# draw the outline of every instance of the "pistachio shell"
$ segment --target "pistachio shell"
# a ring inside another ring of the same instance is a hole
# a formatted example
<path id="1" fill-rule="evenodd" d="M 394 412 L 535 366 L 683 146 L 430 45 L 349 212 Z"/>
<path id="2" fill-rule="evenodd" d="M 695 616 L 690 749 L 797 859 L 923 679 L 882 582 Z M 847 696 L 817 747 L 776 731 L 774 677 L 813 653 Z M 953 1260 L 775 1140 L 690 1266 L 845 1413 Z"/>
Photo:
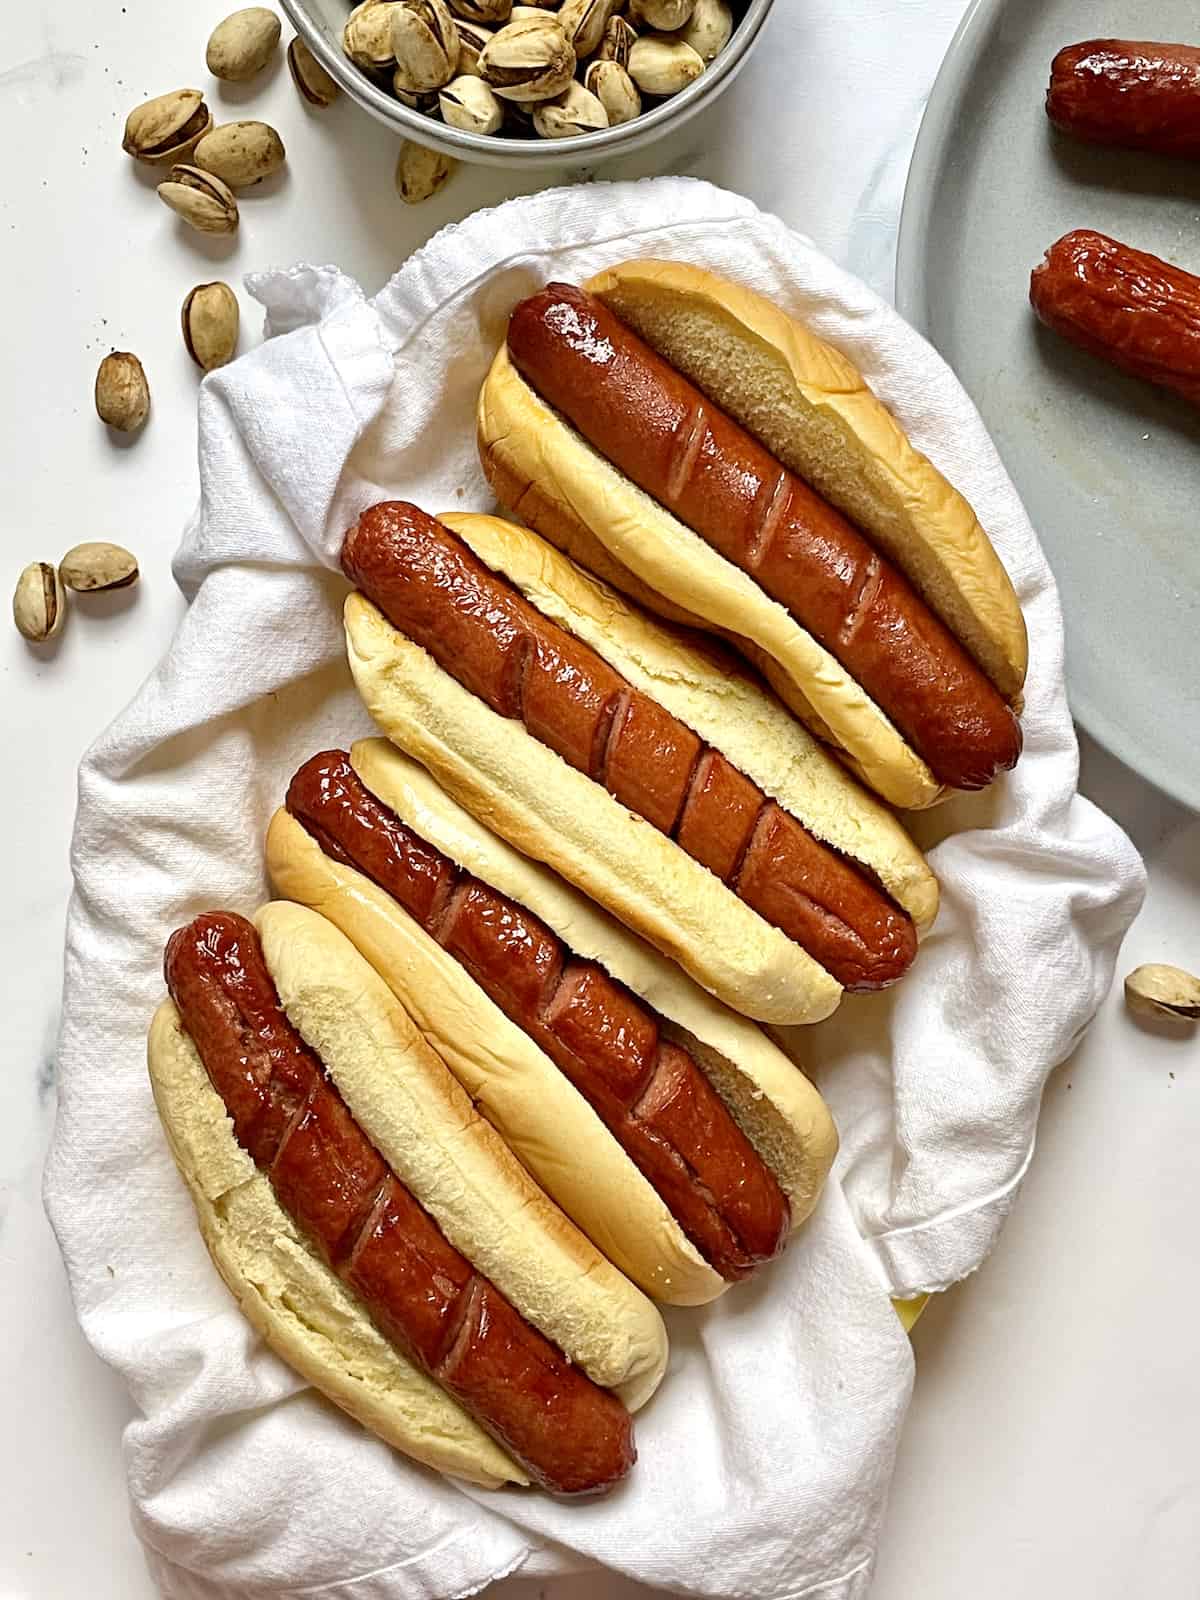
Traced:
<path id="1" fill-rule="evenodd" d="M 30 642 L 41 643 L 58 634 L 65 616 L 65 596 L 56 569 L 46 562 L 35 562 L 26 567 L 20 575 L 14 594 L 12 607 L 14 622 L 21 634 Z"/>
<path id="2" fill-rule="evenodd" d="M 629 0 L 629 17 L 633 27 L 668 32 L 682 28 L 690 20 L 696 0 Z"/>
<path id="3" fill-rule="evenodd" d="M 449 7 L 457 19 L 471 23 L 478 23 L 490 28 L 507 22 L 512 10 L 512 0 L 448 0 Z"/>
<path id="4" fill-rule="evenodd" d="M 480 76 L 479 61 L 480 54 L 492 35 L 491 30 L 474 23 L 460 20 L 457 24 L 460 42 L 460 48 L 457 69 L 458 75 Z"/>
<path id="5" fill-rule="evenodd" d="M 343 47 L 347 55 L 361 68 L 366 71 L 391 70 L 395 63 L 391 40 L 391 15 L 398 9 L 399 0 L 389 3 L 384 0 L 365 0 L 350 12 L 343 30 Z"/>
<path id="6" fill-rule="evenodd" d="M 601 130 L 609 125 L 606 111 L 600 100 L 582 84 L 572 81 L 564 92 L 553 100 L 539 104 L 534 111 L 534 126 L 541 137 L 550 139 L 571 137 Z"/>
<path id="7" fill-rule="evenodd" d="M 662 97 L 676 94 L 703 74 L 706 66 L 698 53 L 680 39 L 663 34 L 649 34 L 638 38 L 631 48 L 628 71 L 641 93 Z"/>
<path id="8" fill-rule="evenodd" d="M 339 95 L 341 88 L 316 58 L 302 39 L 297 36 L 292 40 L 287 52 L 287 60 L 289 71 L 298 91 L 309 104 L 319 108 L 328 108 Z"/>
<path id="9" fill-rule="evenodd" d="M 126 119 L 122 148 L 133 157 L 150 165 L 179 160 L 190 153 L 198 141 L 212 126 L 212 118 L 199 89 L 181 89 L 152 99 L 135 108 Z"/>
<path id="10" fill-rule="evenodd" d="M 514 21 L 493 36 L 480 56 L 480 73 L 500 97 L 527 104 L 550 99 L 564 91 L 574 76 L 576 58 L 564 31 L 553 18 Z"/>
<path id="11" fill-rule="evenodd" d="M 407 204 L 416 204 L 429 198 L 441 188 L 457 168 L 458 163 L 453 159 L 409 140 L 402 142 L 396 170 L 396 187 L 401 199 Z"/>
<path id="12" fill-rule="evenodd" d="M 591 55 L 599 47 L 609 22 L 625 0 L 565 0 L 558 14 L 558 20 L 577 57 L 581 59 Z"/>
<path id="13" fill-rule="evenodd" d="M 244 120 L 218 125 L 195 146 L 194 165 L 214 175 L 231 188 L 238 189 L 253 186 L 276 172 L 285 164 L 286 152 L 278 133 L 266 123 L 254 120 Z"/>
<path id="14" fill-rule="evenodd" d="M 1148 964 L 1135 969 L 1125 980 L 1125 993 L 1127 1004 L 1135 1013 L 1167 1020 L 1186 1022 L 1200 1020 L 1200 979 L 1177 967 L 1160 964 Z"/>
<path id="15" fill-rule="evenodd" d="M 240 317 L 238 302 L 232 289 L 223 282 L 218 281 L 198 286 L 190 291 L 183 304 L 181 315 L 182 334 L 189 355 L 206 373 L 227 364 L 235 353 L 239 335 Z"/>
<path id="16" fill-rule="evenodd" d="M 142 426 L 148 414 L 150 403 L 149 389 L 142 363 L 131 353 L 114 351 L 104 358 L 99 367 L 95 383 L 95 402 L 97 413 L 103 422 L 121 432 L 134 432 Z"/>
<path id="17" fill-rule="evenodd" d="M 617 126 L 632 120 L 641 113 L 641 98 L 636 86 L 625 68 L 613 59 L 598 59 L 589 65 L 585 78 L 585 86 L 601 103 L 607 114 L 609 126 Z"/>
<path id="18" fill-rule="evenodd" d="M 392 50 L 396 63 L 394 80 L 397 87 L 410 93 L 423 93 L 442 88 L 455 75 L 460 47 L 458 30 L 444 0 L 402 0 L 392 12 L 391 33 Z"/>
<path id="19" fill-rule="evenodd" d="M 209 39 L 206 52 L 206 63 L 210 72 L 220 80 L 235 82 L 249 81 L 266 67 L 280 40 L 281 24 L 275 13 L 264 7 L 256 6 L 240 10 L 225 18 L 214 30 Z"/>
<path id="20" fill-rule="evenodd" d="M 236 198 L 231 189 L 218 177 L 197 167 L 184 164 L 172 168 L 166 180 L 158 186 L 157 192 L 160 199 L 187 223 L 200 232 L 221 235 L 235 232 L 239 224 L 239 211 Z"/>
<path id="21" fill-rule="evenodd" d="M 598 59 L 615 61 L 627 70 L 630 51 L 637 37 L 636 31 L 623 16 L 613 16 L 605 28 L 597 53 Z"/>
<path id="22" fill-rule="evenodd" d="M 697 52 L 705 63 L 710 63 L 728 44 L 733 32 L 734 20 L 731 8 L 726 0 L 696 0 L 690 20 L 680 32 L 680 38 Z"/>
<path id="23" fill-rule="evenodd" d="M 138 561 L 129 551 L 118 545 L 104 541 L 89 541 L 74 546 L 63 558 L 59 565 L 59 577 L 66 588 L 79 592 L 100 591 L 128 587 L 137 581 L 139 576 Z"/>
<path id="24" fill-rule="evenodd" d="M 442 120 L 447 126 L 483 135 L 488 135 L 498 132 L 504 120 L 502 103 L 492 90 L 480 77 L 467 74 L 455 78 L 438 96 Z"/>

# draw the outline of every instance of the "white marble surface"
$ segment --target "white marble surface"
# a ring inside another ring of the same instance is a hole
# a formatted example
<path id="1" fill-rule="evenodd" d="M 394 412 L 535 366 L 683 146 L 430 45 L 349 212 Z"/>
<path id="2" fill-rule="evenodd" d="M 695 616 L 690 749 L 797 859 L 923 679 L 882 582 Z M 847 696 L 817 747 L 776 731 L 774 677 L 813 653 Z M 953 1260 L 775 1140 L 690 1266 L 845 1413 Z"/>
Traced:
<path id="1" fill-rule="evenodd" d="M 119 1451 L 127 1397 L 80 1337 L 39 1195 L 41 1165 L 53 1114 L 52 1062 L 76 760 L 162 653 L 183 609 L 168 572 L 170 555 L 194 494 L 194 373 L 178 339 L 178 303 L 195 282 L 298 259 L 335 260 L 373 287 L 434 228 L 526 186 L 503 173 L 465 171 L 430 205 L 406 211 L 390 192 L 395 142 L 345 103 L 321 119 L 301 108 L 284 73 L 214 98 L 227 115 L 264 114 L 284 131 L 291 157 L 288 176 L 245 200 L 242 235 L 233 243 L 186 238 L 118 147 L 122 117 L 136 99 L 185 83 L 205 84 L 202 43 L 220 8 L 63 0 L 54 8 L 12 7 L 0 43 L 0 127 L 6 158 L 0 184 L 2 544 L 8 575 L 85 537 L 116 537 L 141 555 L 144 581 L 131 593 L 76 606 L 59 646 L 37 653 L 0 629 L 0 712 L 8 755 L 1 813 L 11 858 L 0 913 L 5 1033 L 0 1050 L 0 1356 L 9 1447 L 0 1466 L 0 1596 L 140 1600 L 153 1594 L 127 1521 Z M 1010 1594 L 1195 1597 L 1200 1558 L 1200 1478 L 1193 1434 L 1199 1406 L 1194 1219 L 1200 1212 L 1200 1168 L 1192 1155 L 1200 1101 L 1200 1045 L 1137 1027 L 1112 995 L 1086 1043 L 1049 1087 L 1038 1158 L 1002 1243 L 982 1272 L 931 1308 L 915 1334 L 919 1376 L 873 1592 L 875 1600 L 1006 1600 Z M 924 98 L 963 0 L 781 0 L 761 52 L 721 108 L 684 134 L 614 171 L 691 170 L 747 192 L 887 292 L 901 183 Z M 1125 823 L 1151 864 L 1151 893 L 1120 964 L 1169 958 L 1200 967 L 1200 824 L 1085 741 L 1084 789 Z M 89 397 L 96 364 L 110 345 L 138 350 L 150 371 L 155 411 L 143 437 L 121 449 L 97 425 Z M 552 1600 L 591 1600 L 635 1591 L 597 1579 L 552 1585 Z M 513 1599 L 543 1592 L 528 1580 L 503 1586 Z M 247 342 L 258 335 L 254 307 L 243 297 Z"/>

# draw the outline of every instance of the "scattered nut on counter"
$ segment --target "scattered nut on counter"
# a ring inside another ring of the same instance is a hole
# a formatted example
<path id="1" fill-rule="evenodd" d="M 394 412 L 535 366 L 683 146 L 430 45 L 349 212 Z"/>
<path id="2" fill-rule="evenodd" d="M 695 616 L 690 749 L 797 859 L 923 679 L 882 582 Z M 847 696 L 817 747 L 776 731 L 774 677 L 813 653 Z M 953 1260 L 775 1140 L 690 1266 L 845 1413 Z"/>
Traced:
<path id="1" fill-rule="evenodd" d="M 287 157 L 280 135 L 268 124 L 255 120 L 241 120 L 219 125 L 212 129 L 199 140 L 195 148 L 193 160 L 195 166 L 215 176 L 234 190 L 247 188 L 257 184 L 281 169 Z"/>
<path id="2" fill-rule="evenodd" d="M 346 56 L 377 85 L 388 88 L 402 104 L 464 132 L 553 139 L 595 132 L 632 121 L 644 111 L 643 96 L 656 102 L 678 93 L 700 77 L 731 40 L 736 20 L 730 0 L 540 0 L 514 6 L 510 0 L 362 0 L 348 15 L 341 38 Z M 499 121 L 490 99 L 461 85 L 468 77 L 479 77 L 503 103 Z M 620 71 L 595 71 L 600 63 L 613 63 Z"/>
<path id="3" fill-rule="evenodd" d="M 411 141 L 402 142 L 396 170 L 396 188 L 401 199 L 408 204 L 415 204 L 429 198 L 443 186 L 459 164 L 451 158 Z"/>
<path id="4" fill-rule="evenodd" d="M 207 373 L 228 363 L 235 353 L 239 336 L 240 316 L 238 302 L 232 289 L 223 282 L 217 281 L 197 286 L 191 290 L 184 301 L 181 314 L 182 333 L 189 356 Z"/>
<path id="5" fill-rule="evenodd" d="M 45 562 L 33 562 L 23 570 L 18 580 L 13 599 L 13 619 L 20 633 L 30 642 L 41 643 L 58 634 L 65 616 L 65 594 L 55 567 Z"/>
<path id="6" fill-rule="evenodd" d="M 1200 1021 L 1200 979 L 1177 967 L 1160 964 L 1148 964 L 1139 967 L 1129 974 L 1125 981 L 1125 996 L 1127 1005 L 1135 1014 L 1180 1022 Z"/>
<path id="7" fill-rule="evenodd" d="M 158 197 L 183 220 L 198 231 L 211 234 L 232 234 L 239 227 L 239 210 L 237 200 L 231 189 L 218 177 L 197 167 L 181 164 L 172 168 L 167 178 L 157 189 Z"/>
<path id="8" fill-rule="evenodd" d="M 291 76 L 299 92 L 308 103 L 318 108 L 328 108 L 340 94 L 340 87 L 316 58 L 304 41 L 297 36 L 292 40 L 287 52 L 287 62 Z"/>
<path id="9" fill-rule="evenodd" d="M 126 119 L 122 148 L 136 159 L 151 164 L 159 164 L 187 159 L 199 140 L 212 128 L 212 118 L 200 90 L 182 89 L 156 97 L 135 108 Z"/>
<path id="10" fill-rule="evenodd" d="M 95 382 L 95 402 L 97 413 L 104 423 L 122 432 L 134 432 L 143 425 L 149 412 L 150 394 L 144 369 L 136 356 L 127 352 L 112 352 L 100 363 Z"/>
<path id="11" fill-rule="evenodd" d="M 59 565 L 58 574 L 62 584 L 68 589 L 78 592 L 95 592 L 129 587 L 139 579 L 138 561 L 129 551 L 118 545 L 104 541 L 91 541 L 75 545 L 63 558 Z"/>
<path id="12" fill-rule="evenodd" d="M 267 66 L 280 40 L 281 26 L 279 18 L 269 9 L 257 6 L 242 9 L 225 18 L 215 29 L 209 39 L 206 54 L 206 63 L 210 72 L 217 78 L 231 82 L 244 82 L 253 78 Z"/>

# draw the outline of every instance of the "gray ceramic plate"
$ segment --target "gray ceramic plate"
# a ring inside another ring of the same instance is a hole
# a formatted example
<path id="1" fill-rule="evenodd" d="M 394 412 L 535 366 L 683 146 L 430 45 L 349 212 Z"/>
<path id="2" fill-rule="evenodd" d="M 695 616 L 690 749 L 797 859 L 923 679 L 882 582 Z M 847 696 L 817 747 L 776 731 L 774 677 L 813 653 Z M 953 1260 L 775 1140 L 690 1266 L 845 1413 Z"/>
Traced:
<path id="1" fill-rule="evenodd" d="M 1176 798 L 1200 810 L 1200 415 L 1182 403 L 1077 352 L 1037 325 L 1028 304 L 1028 274 L 1054 240 L 1075 227 L 1093 227 L 1200 273 L 1200 165 L 1107 151 L 1066 140 L 1051 129 L 1042 109 L 1050 61 L 1061 45 L 1098 36 L 1200 42 L 1200 9 L 1185 0 L 973 0 L 935 85 L 914 153 L 902 217 L 897 274 L 897 306 L 944 354 L 981 411 L 1041 537 L 1060 585 L 1067 625 L 1068 679 L 1073 708 L 1083 726 L 1122 760 Z"/>

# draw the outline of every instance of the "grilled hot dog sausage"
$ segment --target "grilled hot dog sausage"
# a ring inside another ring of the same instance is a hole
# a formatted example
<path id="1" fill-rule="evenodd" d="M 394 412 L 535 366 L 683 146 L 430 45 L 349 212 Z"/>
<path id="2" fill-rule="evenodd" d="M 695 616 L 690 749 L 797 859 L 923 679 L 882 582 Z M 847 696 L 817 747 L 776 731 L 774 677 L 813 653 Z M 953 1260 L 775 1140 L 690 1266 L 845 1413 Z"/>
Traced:
<path id="1" fill-rule="evenodd" d="M 1175 391 L 1193 404 L 1200 404 L 1200 278 L 1157 258 L 1090 230 L 1077 230 L 1056 242 L 1031 276 L 1031 301 L 1041 321 L 1073 343 L 1135 376 Z"/>
<path id="2" fill-rule="evenodd" d="M 900 978 L 915 956 L 916 936 L 912 921 L 862 874 L 815 838 L 690 730 L 612 669 L 595 651 L 546 618 L 506 581 L 489 571 L 455 535 L 416 507 L 395 501 L 371 507 L 345 537 L 342 559 L 345 572 L 396 626 L 498 714 L 523 721 L 530 733 L 660 829 L 721 877 L 752 907 L 804 947 L 848 990 L 878 989 Z"/>
<path id="3" fill-rule="evenodd" d="M 280 1202 L 311 1239 L 331 1268 L 354 1290 L 382 1332 L 438 1382 L 499 1441 L 542 1487 L 563 1494 L 598 1493 L 626 1475 L 635 1458 L 630 1417 L 617 1398 L 596 1386 L 571 1364 L 452 1246 L 431 1217 L 387 1167 L 282 1010 L 253 925 L 232 913 L 203 914 L 171 937 L 164 964 L 167 985 L 212 1082 L 230 1114 L 237 1140 L 269 1178 Z"/>
<path id="4" fill-rule="evenodd" d="M 493 1001 L 549 1055 L 595 1110 L 661 1197 L 696 1248 L 725 1279 L 735 1281 L 783 1249 L 788 1229 L 789 1205 L 779 1186 L 693 1060 L 684 1050 L 662 1038 L 657 1017 L 595 963 L 575 958 L 546 926 L 523 908 L 464 871 L 410 830 L 362 784 L 344 752 L 334 750 L 311 758 L 295 775 L 287 793 L 286 808 L 330 855 L 356 868 L 393 896 L 418 923 L 467 969 Z"/>
<path id="5" fill-rule="evenodd" d="M 998 691 L 903 576 L 874 550 L 858 529 L 779 462 L 739 424 L 712 404 L 599 301 L 571 285 L 553 284 L 516 307 L 509 322 L 508 354 L 528 383 L 614 465 L 732 563 L 751 575 L 852 674 L 944 784 L 963 789 L 979 789 L 1016 763 L 1021 749 L 1020 725 Z"/>
<path id="6" fill-rule="evenodd" d="M 1200 157 L 1200 47 L 1127 40 L 1099 39 L 1072 45 L 1060 51 L 1053 61 L 1046 105 L 1048 117 L 1061 131 L 1094 143 L 1186 157 Z"/>

